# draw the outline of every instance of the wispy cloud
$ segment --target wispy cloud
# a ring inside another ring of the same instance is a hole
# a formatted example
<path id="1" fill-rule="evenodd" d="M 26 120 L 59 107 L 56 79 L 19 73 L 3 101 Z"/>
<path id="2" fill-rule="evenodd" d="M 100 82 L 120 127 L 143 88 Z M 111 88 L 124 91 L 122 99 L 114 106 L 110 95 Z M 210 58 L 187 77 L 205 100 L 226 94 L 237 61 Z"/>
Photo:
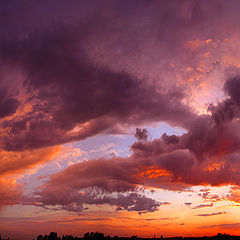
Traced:
<path id="1" fill-rule="evenodd" d="M 213 203 L 209 203 L 211 204 L 202 204 L 192 207 L 192 209 L 196 209 L 208 207 L 213 207 Z"/>
<path id="2" fill-rule="evenodd" d="M 222 212 L 217 212 L 206 214 L 199 214 L 195 216 L 206 217 L 213 216 L 225 214 L 227 213 L 224 211 Z"/>
<path id="3" fill-rule="evenodd" d="M 221 224 L 215 225 L 211 225 L 207 226 L 209 225 L 202 226 L 199 228 L 213 228 L 228 229 L 239 229 L 240 225 L 240 223 L 229 223 L 227 224 Z"/>

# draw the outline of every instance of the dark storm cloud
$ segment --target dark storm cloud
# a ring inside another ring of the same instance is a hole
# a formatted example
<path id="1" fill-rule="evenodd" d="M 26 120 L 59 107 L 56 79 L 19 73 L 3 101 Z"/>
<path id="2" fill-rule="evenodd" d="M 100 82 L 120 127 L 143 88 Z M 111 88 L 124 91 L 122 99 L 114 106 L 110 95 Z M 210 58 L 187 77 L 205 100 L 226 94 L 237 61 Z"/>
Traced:
<path id="1" fill-rule="evenodd" d="M 150 85 L 145 79 L 140 81 L 137 77 L 122 71 L 121 64 L 126 62 L 132 71 L 135 67 L 133 60 L 130 65 L 124 56 L 131 60 L 131 56 L 140 57 L 145 56 L 146 44 L 146 38 L 159 45 L 150 46 L 153 50 L 149 55 L 156 54 L 160 56 L 181 56 L 182 43 L 187 39 L 199 37 L 207 32 L 201 30 L 206 24 L 208 37 L 218 31 L 220 19 L 224 17 L 232 18 L 230 22 L 234 23 L 230 5 L 225 6 L 223 1 L 216 2 L 212 1 L 150 1 L 120 1 L 100 1 L 91 1 L 71 1 L 71 5 L 63 1 L 55 1 L 33 4 L 28 1 L 21 5 L 17 0 L 10 3 L 3 2 L 1 10 L 2 22 L 6 23 L 1 33 L 2 37 L 0 52 L 0 58 L 5 68 L 18 69 L 23 74 L 24 84 L 30 94 L 29 101 L 34 99 L 34 110 L 21 119 L 14 119 L 4 124 L 10 128 L 10 134 L 2 139 L 2 147 L 9 150 L 16 150 L 37 148 L 86 138 L 106 131 L 111 132 L 119 131 L 119 125 L 136 125 L 156 121 L 164 121 L 187 128 L 189 121 L 194 115 L 188 107 L 181 103 L 185 96 L 181 90 L 171 91 L 172 86 L 176 90 L 175 80 L 169 81 L 163 78 L 161 82 L 165 87 Z M 109 66 L 116 61 L 118 67 L 114 70 Z M 211 30 L 208 22 L 215 19 L 210 27 L 216 30 Z M 104 51 L 100 60 L 96 55 Z M 106 58 L 111 57 L 107 65 Z M 235 2 L 236 9 L 240 5 Z M 95 48 L 94 54 L 90 51 Z M 164 66 L 160 60 L 159 65 Z M 24 130 L 19 133 L 18 129 Z"/>
<path id="2" fill-rule="evenodd" d="M 209 110 L 212 114 L 212 116 L 216 123 L 219 124 L 233 120 L 235 117 L 239 117 L 240 97 L 240 76 L 236 76 L 232 78 L 225 82 L 224 86 L 224 90 L 227 95 L 227 99 L 224 101 L 216 105 L 211 105 L 209 106 Z"/>
<path id="3" fill-rule="evenodd" d="M 234 152 L 238 152 L 240 148 L 239 136 L 238 131 L 240 125 L 238 120 L 240 107 L 238 96 L 240 96 L 239 88 L 238 87 L 240 84 L 240 79 L 237 75 L 236 77 L 226 80 L 224 86 L 224 90 L 226 93 L 226 99 L 214 105 L 213 104 L 209 106 L 209 111 L 212 115 L 200 116 L 190 124 L 189 132 L 183 136 L 183 141 L 186 146 L 193 152 L 194 152 L 198 159 L 202 160 L 207 157 L 214 156 L 218 155 L 219 157 L 222 155 L 230 154 Z"/>
<path id="4" fill-rule="evenodd" d="M 227 94 L 232 100 L 233 102 L 239 106 L 240 106 L 240 77 L 238 76 L 234 76 L 236 77 L 232 78 L 225 82 L 224 87 L 224 89 Z"/>
<path id="5" fill-rule="evenodd" d="M 34 99 L 33 111 L 19 119 L 15 118 L 5 122 L 2 127 L 6 126 L 15 129 L 19 122 L 23 122 L 22 133 L 16 132 L 2 138 L 2 147 L 8 150 L 30 149 L 62 143 L 74 140 L 80 140 L 114 128 L 118 124 L 134 125 L 153 121 L 167 121 L 173 124 L 184 125 L 193 115 L 188 107 L 181 103 L 183 95 L 175 90 L 164 92 L 149 85 L 123 72 L 114 72 L 104 67 L 99 66 L 88 59 L 82 45 L 84 36 L 87 30 L 81 27 L 72 29 L 60 28 L 41 34 L 32 35 L 22 40 L 7 41 L 1 44 L 0 57 L 5 64 L 22 69 L 26 76 L 25 86 L 28 90 L 28 94 L 37 93 L 28 100 Z M 75 126 L 82 130 L 75 131 Z"/>
<path id="6" fill-rule="evenodd" d="M 8 116 L 9 116 L 15 113 L 17 109 L 20 104 L 19 102 L 16 98 L 9 96 L 8 95 L 6 90 L 1 90 L 0 93 L 0 118 L 2 118 Z"/>
<path id="7" fill-rule="evenodd" d="M 105 54 L 114 57 L 117 62 L 124 62 L 123 57 L 126 52 L 130 54 L 143 54 L 142 49 L 146 49 L 144 39 L 146 34 L 160 44 L 156 49 L 161 49 L 162 53 L 167 50 L 167 56 L 176 54 L 174 46 L 180 46 L 182 42 L 197 29 L 202 32 L 196 27 L 206 23 L 212 19 L 223 17 L 222 11 L 224 2 L 182 1 L 160 2 L 136 1 L 130 2 L 104 1 L 99 4 L 96 0 L 91 3 L 74 1 L 67 5 L 64 1 L 57 2 L 53 1 L 48 4 L 44 1 L 35 5 L 27 1 L 24 5 L 15 1 L 11 4 L 2 2 L 2 18 L 10 27 L 1 33 L 3 36 L 0 49 L 0 58 L 5 68 L 20 69 L 29 98 L 33 105 L 33 110 L 21 118 L 17 117 L 3 123 L 2 128 L 7 128 L 8 134 L 1 139 L 1 147 L 8 150 L 17 150 L 38 148 L 83 139 L 104 132 L 117 132 L 123 126 L 135 125 L 157 121 L 165 121 L 169 123 L 187 128 L 194 115 L 188 107 L 181 102 L 185 96 L 183 92 L 177 89 L 173 82 L 174 92 L 171 88 L 171 83 L 162 80 L 164 87 L 152 85 L 145 79 L 141 80 L 127 72 L 123 72 L 121 68 L 113 69 L 104 64 L 98 62 L 96 55 L 91 55 L 90 48 L 99 49 L 104 41 L 104 36 L 108 37 L 111 48 L 106 49 Z M 8 115 L 16 110 L 16 102 L 11 98 L 5 104 L 10 104 Z M 178 137 L 162 136 L 169 143 L 178 143 Z M 224 8 L 226 16 L 231 16 L 227 10 L 230 6 Z M 40 16 L 43 11 L 47 14 L 43 20 Z M 121 56 L 115 55 L 116 49 L 121 52 Z M 122 40 L 115 38 L 120 33 Z M 199 151 L 196 146 L 191 146 L 195 151 Z M 19 28 L 19 21 L 23 23 L 23 27 Z M 152 29 L 149 33 L 141 30 Z M 124 19 L 130 20 L 126 26 Z M 150 24 L 154 28 L 145 28 Z M 217 30 L 217 20 L 214 25 Z M 139 17 L 146 20 L 139 21 Z M 15 14 L 11 10 L 15 8 Z M 12 31 L 16 33 L 7 34 Z M 133 63 L 130 68 L 134 68 Z"/>

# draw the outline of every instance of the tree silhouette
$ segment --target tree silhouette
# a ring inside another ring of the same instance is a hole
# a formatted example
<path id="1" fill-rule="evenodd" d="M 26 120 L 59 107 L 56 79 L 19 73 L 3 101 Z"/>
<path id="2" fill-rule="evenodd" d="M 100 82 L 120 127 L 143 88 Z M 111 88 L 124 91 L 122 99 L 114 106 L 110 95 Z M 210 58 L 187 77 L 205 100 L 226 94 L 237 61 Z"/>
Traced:
<path id="1" fill-rule="evenodd" d="M 37 240 L 43 240 L 43 235 L 40 234 L 37 238 Z M 1 239 L 0 238 L 0 240 L 1 240 Z"/>
<path id="2" fill-rule="evenodd" d="M 88 232 L 84 234 L 84 239 L 89 239 L 90 238 L 89 233 L 90 232 Z"/>
<path id="3" fill-rule="evenodd" d="M 104 234 L 99 232 L 94 232 L 96 233 L 92 232 L 90 233 L 88 232 L 84 234 L 84 239 L 89 239 L 93 240 L 97 239 L 95 240 L 100 240 L 104 239 Z"/>
<path id="4" fill-rule="evenodd" d="M 44 235 L 43 240 L 48 240 L 48 236 L 46 235 Z"/>
<path id="5" fill-rule="evenodd" d="M 64 236 L 63 234 L 62 239 L 63 240 L 74 240 L 74 237 L 72 235 L 68 235 Z"/>
<path id="6" fill-rule="evenodd" d="M 49 235 L 48 240 L 58 240 L 58 237 L 57 233 L 53 232 L 52 231 Z"/>

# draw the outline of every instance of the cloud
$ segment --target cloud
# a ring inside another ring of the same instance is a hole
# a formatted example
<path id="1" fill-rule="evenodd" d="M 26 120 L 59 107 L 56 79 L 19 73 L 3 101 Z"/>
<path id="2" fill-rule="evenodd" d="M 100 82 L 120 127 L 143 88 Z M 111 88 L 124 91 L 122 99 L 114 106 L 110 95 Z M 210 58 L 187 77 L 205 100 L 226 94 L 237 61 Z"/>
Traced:
<path id="1" fill-rule="evenodd" d="M 231 187 L 230 191 L 226 198 L 227 198 L 227 200 L 233 201 L 237 203 L 239 203 L 240 201 L 240 188 L 237 186 L 233 187 Z"/>
<path id="2" fill-rule="evenodd" d="M 202 204 L 192 207 L 192 209 L 196 209 L 208 207 L 213 207 L 213 203 L 209 203 L 211 204 Z"/>
<path id="3" fill-rule="evenodd" d="M 165 143 L 168 144 L 178 144 L 180 139 L 178 136 L 174 135 L 168 135 L 165 133 L 164 133 L 161 138 L 162 138 Z"/>
<path id="4" fill-rule="evenodd" d="M 179 89 L 165 91 L 159 87 L 148 84 L 126 72 L 115 72 L 108 68 L 97 64 L 88 57 L 85 50 L 86 28 L 80 26 L 73 29 L 69 27 L 61 27 L 38 34 L 34 33 L 27 38 L 10 40 L 1 43 L 0 58 L 6 66 L 21 69 L 26 79 L 22 85 L 29 96 L 28 102 L 34 102 L 33 109 L 23 116 L 5 120 L 1 126 L 8 134 L 1 138 L 1 146 L 6 150 L 14 150 L 31 149 L 49 146 L 86 138 L 107 131 L 116 131 L 118 125 L 134 125 L 157 121 L 164 121 L 182 126 L 194 115 L 189 107 L 183 104 L 182 100 L 184 96 L 183 92 Z M 21 121 L 20 131 L 14 130 Z"/>
<path id="5" fill-rule="evenodd" d="M 137 128 L 136 127 L 136 131 L 134 136 L 138 139 L 138 141 L 142 140 L 147 141 L 147 139 L 149 135 L 149 134 L 146 128 L 145 129 Z"/>
<path id="6" fill-rule="evenodd" d="M 0 176 L 3 175 L 9 175 L 17 173 L 21 173 L 25 171 L 25 170 L 46 162 L 51 161 L 59 152 L 60 154 L 61 147 L 59 146 L 53 146 L 55 147 L 50 147 L 42 149 L 38 149 L 31 151 L 27 150 L 18 152 L 0 150 Z"/>
<path id="7" fill-rule="evenodd" d="M 238 87 L 240 86 L 240 78 L 239 76 L 235 76 L 224 83 L 224 89 L 227 95 L 227 99 L 217 105 L 210 105 L 209 107 L 209 111 L 211 111 L 213 118 L 217 124 L 219 124 L 233 120 L 235 117 L 239 117 L 239 111 L 240 103 Z"/>
<path id="8" fill-rule="evenodd" d="M 227 94 L 232 100 L 236 105 L 240 106 L 240 98 L 239 93 L 240 81 L 240 77 L 238 76 L 236 76 L 232 78 L 225 82 L 224 87 L 224 89 Z"/>
<path id="9" fill-rule="evenodd" d="M 171 202 L 161 202 L 161 205 L 171 205 Z"/>
<path id="10" fill-rule="evenodd" d="M 192 186 L 209 184 L 213 186 L 219 186 L 225 184 L 240 184 L 239 171 L 240 168 L 238 160 L 239 156 L 239 147 L 240 139 L 236 130 L 239 128 L 238 123 L 232 120 L 228 121 L 216 122 L 213 115 L 200 115 L 190 121 L 188 132 L 180 136 L 163 134 L 160 138 L 152 141 L 138 141 L 132 144 L 131 149 L 132 155 L 124 158 L 98 159 L 76 164 L 56 174 L 52 175 L 49 181 L 40 188 L 35 194 L 39 195 L 39 203 L 45 204 L 66 206 L 59 200 L 47 202 L 54 192 L 58 192 L 58 189 L 66 189 L 67 194 L 66 199 L 73 193 L 75 198 L 76 192 L 83 191 L 88 188 L 95 188 L 107 195 L 114 193 L 122 194 L 131 191 L 137 191 L 139 186 L 148 187 L 156 187 L 175 191 L 186 190 Z M 209 192 L 204 192 L 201 196 L 209 199 L 216 200 L 216 196 L 208 196 Z M 213 206 L 212 202 L 211 204 L 203 204 L 194 207 L 194 209 Z M 213 216 L 221 213 L 213 213 L 211 214 L 202 214 L 197 216 Z M 82 204 L 78 204 L 77 210 L 83 210 Z M 109 198 L 106 196 L 105 201 L 111 205 Z M 150 200 L 151 206 L 155 206 L 155 203 Z M 138 212 L 144 212 L 144 209 L 139 209 Z M 152 211 L 148 206 L 146 211 Z M 123 208 L 129 210 L 128 206 Z M 70 204 L 74 201 L 70 199 Z M 157 206 L 152 208 L 156 210 Z"/>
<path id="11" fill-rule="evenodd" d="M 214 228 L 229 229 L 239 229 L 240 225 L 240 223 L 231 223 L 227 224 L 220 224 L 216 225 L 202 226 L 199 228 Z"/>
<path id="12" fill-rule="evenodd" d="M 203 188 L 198 191 L 202 192 L 209 192 L 210 189 L 208 188 Z"/>
<path id="13" fill-rule="evenodd" d="M 109 219 L 107 218 L 91 218 L 87 217 L 89 218 L 76 218 L 65 220 L 58 220 L 55 222 L 63 223 L 70 222 L 74 222 L 89 221 L 95 221 L 93 222 L 98 221 L 105 221 Z"/>
<path id="14" fill-rule="evenodd" d="M 27 103 L 34 101 L 33 110 L 22 116 L 6 120 L 1 126 L 6 133 L 1 139 L 1 147 L 7 150 L 35 149 L 83 139 L 105 132 L 117 132 L 123 127 L 153 122 L 165 121 L 188 129 L 190 121 L 196 116 L 183 101 L 187 102 L 191 93 L 181 90 L 190 83 L 184 83 L 182 89 L 176 82 L 175 69 L 173 75 L 169 75 L 172 70 L 169 66 L 181 65 L 180 69 L 191 68 L 197 68 L 198 58 L 193 61 L 192 52 L 198 49 L 205 52 L 207 43 L 214 42 L 216 36 L 223 41 L 227 36 L 222 36 L 222 27 L 229 29 L 236 27 L 234 16 L 238 16 L 239 3 L 235 2 L 235 8 L 223 1 L 216 3 L 207 3 L 195 1 L 180 3 L 180 1 L 147 3 L 143 0 L 139 4 L 126 2 L 121 4 L 105 1 L 100 4 L 95 1 L 91 3 L 85 3 L 58 4 L 54 1 L 50 6 L 44 3 L 26 6 L 24 19 L 14 11 L 8 11 L 10 15 L 3 14 L 2 18 L 7 24 L 6 29 L 0 33 L 2 37 L 0 53 L 0 58 L 2 62 L 2 79 L 12 78 L 11 69 L 17 72 L 11 83 L 15 83 L 20 78 L 23 82 L 22 86 L 28 95 Z M 4 105 L 9 104 L 9 113 L 4 113 L 4 117 L 15 112 L 18 104 L 16 99 L 12 97 L 4 102 Z M 38 17 L 34 22 L 29 20 L 34 16 L 39 16 L 39 8 L 47 13 L 43 22 Z M 164 140 L 177 143 L 178 138 L 165 136 Z M 1 12 L 13 7 L 2 4 Z M 60 23 L 57 27 L 49 24 L 57 19 Z M 186 46 L 192 58 L 186 59 Z M 9 88 L 14 88 L 5 79 L 4 84 Z M 155 59 L 154 64 L 144 56 Z M 19 21 L 24 25 L 23 29 L 19 29 Z M 19 4 L 14 3 L 18 8 L 23 9 Z M 109 14 L 103 14 L 100 9 L 104 10 Z M 209 25 L 208 22 L 213 20 L 214 24 Z M 152 82 L 156 77 L 161 80 Z M 49 9 L 56 9 L 53 14 Z M 206 43 L 205 36 L 210 37 Z M 64 18 L 68 24 L 62 23 Z M 39 31 L 34 30 L 39 25 Z M 151 71 L 151 66 L 157 66 Z M 222 19 L 229 19 L 225 23 Z M 146 37 L 151 40 L 146 42 Z M 228 94 L 233 94 L 229 89 Z"/>
<path id="15" fill-rule="evenodd" d="M 15 173 L 52 159 L 58 150 L 57 145 L 80 140 L 103 133 L 119 133 L 125 128 L 164 121 L 172 125 L 183 127 L 187 132 L 181 136 L 163 134 L 159 139 L 147 142 L 147 132 L 137 127 L 136 136 L 139 140 L 131 146 L 131 157 L 92 160 L 74 165 L 54 175 L 36 193 L 40 205 L 59 205 L 71 211 L 80 211 L 84 209 L 84 204 L 97 204 L 124 205 L 118 209 L 141 212 L 157 210 L 159 203 L 135 192 L 139 185 L 174 190 L 185 190 L 194 185 L 209 184 L 213 186 L 228 184 L 240 185 L 239 151 L 240 147 L 239 104 L 239 91 L 240 81 L 238 76 L 229 79 L 224 85 L 226 99 L 214 104 L 209 105 L 209 115 L 198 115 L 190 107 L 194 89 L 199 92 L 204 85 L 203 78 L 207 76 L 209 86 L 214 75 L 214 83 L 222 83 L 222 79 L 216 78 L 214 72 L 218 68 L 229 69 L 224 62 L 223 53 L 215 53 L 225 44 L 229 44 L 223 51 L 229 53 L 240 48 L 225 42 L 230 41 L 232 29 L 238 29 L 239 2 L 235 1 L 233 5 L 222 1 L 217 2 L 192 1 L 150 2 L 142 1 L 138 3 L 104 1 L 100 3 L 50 4 L 40 3 L 35 6 L 29 5 L 25 6 L 24 15 L 8 10 L 12 7 L 3 3 L 1 18 L 6 24 L 0 34 L 1 38 L 0 47 L 0 86 L 2 90 L 0 94 L 0 156 L 0 174 Z M 49 25 L 54 19 L 65 19 L 66 23 L 60 22 L 59 26 Z M 46 10 L 45 20 L 38 18 L 40 10 Z M 12 5 L 22 9 L 18 2 Z M 209 56 L 204 62 L 200 56 Z M 85 193 L 91 187 L 96 190 Z M 59 191 L 63 189 L 67 191 L 63 194 Z M 59 11 L 50 11 L 56 7 Z M 30 21 L 34 15 L 36 21 Z M 189 74 L 195 69 L 195 75 Z"/>
<path id="16" fill-rule="evenodd" d="M 221 196 L 217 194 L 210 194 L 210 192 L 206 192 L 198 195 L 200 196 L 206 201 L 212 201 L 214 202 L 226 200 L 226 197 L 225 196 Z"/>
<path id="17" fill-rule="evenodd" d="M 84 189 L 84 192 L 79 192 L 79 189 L 75 189 L 70 186 L 64 185 L 64 195 L 58 187 L 49 186 L 43 191 L 38 191 L 34 193 L 40 197 L 34 197 L 35 202 L 34 205 L 43 207 L 48 208 L 48 206 L 57 206 L 61 209 L 64 209 L 68 211 L 80 212 L 84 210 L 88 209 L 87 205 L 100 205 L 107 204 L 111 206 L 115 206 L 118 211 L 124 210 L 129 211 L 137 211 L 140 215 L 144 213 L 151 212 L 155 212 L 161 204 L 155 200 L 138 193 L 133 192 L 121 194 L 122 193 L 116 193 L 112 195 L 106 192 L 99 188 L 90 188 Z M 57 208 L 54 209 L 57 210 Z"/>
<path id="18" fill-rule="evenodd" d="M 213 212 L 215 213 L 203 214 L 199 214 L 195 216 L 197 216 L 206 217 L 218 215 L 226 214 L 226 212 Z"/>
<path id="19" fill-rule="evenodd" d="M 72 165 L 63 171 L 51 176 L 51 180 L 36 190 L 32 198 L 27 198 L 26 202 L 32 204 L 34 201 L 36 205 L 45 207 L 50 206 L 60 206 L 61 209 L 78 212 L 86 209 L 86 205 L 97 205 L 108 204 L 112 206 L 116 206 L 118 210 L 136 211 L 140 214 L 147 212 L 153 212 L 157 210 L 161 203 L 140 193 L 137 193 L 138 183 L 134 176 L 128 175 L 127 172 L 132 171 L 133 175 L 136 171 L 132 165 L 123 159 L 116 159 L 114 160 L 100 160 L 102 159 L 88 161 Z"/>
<path id="20" fill-rule="evenodd" d="M 17 204 L 22 202 L 24 197 L 23 196 L 22 186 L 19 184 L 17 184 L 15 180 L 10 178 L 0 178 L 0 209 L 4 206 Z"/>
<path id="21" fill-rule="evenodd" d="M 15 98 L 8 95 L 6 90 L 1 90 L 0 93 L 0 118 L 2 118 L 8 116 L 9 116 L 15 113 L 19 105 L 20 105 L 19 101 Z"/>

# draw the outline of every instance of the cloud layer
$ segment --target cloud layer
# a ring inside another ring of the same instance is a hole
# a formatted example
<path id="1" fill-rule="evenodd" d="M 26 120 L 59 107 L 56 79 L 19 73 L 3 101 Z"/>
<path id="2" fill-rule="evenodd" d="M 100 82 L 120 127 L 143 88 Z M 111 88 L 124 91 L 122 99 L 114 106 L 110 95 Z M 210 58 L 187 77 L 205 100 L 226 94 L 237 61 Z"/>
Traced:
<path id="1" fill-rule="evenodd" d="M 99 191 L 97 196 L 101 196 L 103 203 L 109 203 L 108 195 L 114 193 L 122 197 L 123 193 L 128 193 L 132 191 L 138 191 L 139 186 L 148 187 L 156 187 L 171 190 L 186 190 L 190 187 L 196 185 L 207 185 L 218 186 L 230 184 L 236 185 L 240 185 L 238 157 L 239 159 L 239 131 L 235 130 L 239 128 L 238 111 L 239 107 L 233 92 L 229 91 L 232 85 L 236 86 L 240 82 L 240 78 L 235 78 L 227 81 L 224 86 L 228 95 L 227 99 L 215 106 L 211 106 L 214 111 L 212 109 L 211 115 L 200 115 L 190 122 L 188 132 L 180 136 L 163 134 L 161 138 L 150 141 L 146 140 L 147 133 L 146 129 L 137 129 L 135 134 L 139 141 L 133 143 L 131 147 L 132 153 L 130 157 L 123 158 L 101 159 L 87 161 L 76 164 L 56 174 L 52 175 L 49 181 L 40 188 L 42 189 L 35 193 L 38 197 L 38 201 L 45 205 L 55 205 L 59 204 L 66 207 L 66 205 L 75 203 L 82 208 L 83 203 L 88 204 L 90 200 L 81 200 L 80 203 L 75 199 L 63 198 L 66 202 L 61 202 L 58 198 L 54 197 L 54 201 L 51 200 L 54 192 L 58 193 L 58 189 L 65 189 L 66 193 L 80 196 L 79 191 Z M 231 118 L 221 118 L 221 121 L 216 121 L 216 113 L 226 101 L 231 101 L 234 105 L 236 110 Z M 158 209 L 154 207 L 156 203 L 144 197 L 143 199 L 153 204 L 150 208 L 143 209 L 141 210 L 153 211 Z M 214 204 L 202 204 L 192 208 L 212 207 Z M 117 197 L 114 201 L 116 206 L 120 203 Z M 146 206 L 143 200 L 138 204 Z M 96 199 L 95 195 L 90 198 Z M 141 137 L 143 132 L 145 137 Z"/>
<path id="2" fill-rule="evenodd" d="M 63 143 L 74 140 L 79 140 L 107 131 L 117 131 L 118 124 L 127 126 L 154 121 L 167 121 L 174 124 L 185 125 L 187 119 L 193 117 L 190 108 L 181 103 L 183 93 L 177 90 L 165 92 L 141 81 L 124 72 L 114 72 L 104 67 L 99 66 L 87 58 L 82 45 L 82 34 L 87 30 L 79 28 L 71 30 L 62 28 L 41 34 L 34 35 L 22 40 L 14 40 L 3 43 L 0 52 L 1 59 L 5 65 L 20 69 L 24 74 L 26 89 L 29 96 L 25 104 L 32 104 L 32 109 L 22 117 L 17 116 L 3 122 L 1 126 L 7 133 L 2 139 L 1 144 L 5 150 L 17 150 L 37 148 Z"/>
<path id="3" fill-rule="evenodd" d="M 136 211 L 140 213 L 157 211 L 161 203 L 149 197 L 141 188 L 159 188 L 171 190 L 185 190 L 196 185 L 206 185 L 219 186 L 229 184 L 240 185 L 240 170 L 239 161 L 240 137 L 239 133 L 240 85 L 238 58 L 235 54 L 239 37 L 239 1 L 231 1 L 231 5 L 223 1 L 174 1 L 125 1 L 110 1 L 73 3 L 67 7 L 66 3 L 54 1 L 50 4 L 41 3 L 35 6 L 27 3 L 24 9 L 25 14 L 12 14 L 12 6 L 4 2 L 0 9 L 2 22 L 8 22 L 0 32 L 0 137 L 0 175 L 4 176 L 21 172 L 32 167 L 50 160 L 59 152 L 61 144 L 82 140 L 100 134 L 109 134 L 123 133 L 131 127 L 137 127 L 135 135 L 138 141 L 132 144 L 130 156 L 123 158 L 95 159 L 79 163 L 53 175 L 24 202 L 44 207 L 55 206 L 71 211 L 83 211 L 89 205 L 109 204 L 119 210 Z M 186 133 L 180 136 L 164 134 L 159 138 L 148 141 L 148 131 L 139 127 L 162 121 L 185 129 Z M 2 197 L 11 204 L 22 198 L 13 185 L 7 194 L 2 182 Z M 206 102 L 204 93 L 213 91 L 215 85 L 224 89 L 207 97 L 214 102 L 204 109 L 206 114 L 197 114 Z M 13 5 L 18 9 L 23 10 L 19 3 L 15 1 Z M 41 12 L 46 12 L 44 21 L 39 17 Z M 232 193 L 231 198 L 238 198 Z M 30 21 L 36 15 L 35 21 Z M 194 208 L 207 206 L 199 205 Z"/>

